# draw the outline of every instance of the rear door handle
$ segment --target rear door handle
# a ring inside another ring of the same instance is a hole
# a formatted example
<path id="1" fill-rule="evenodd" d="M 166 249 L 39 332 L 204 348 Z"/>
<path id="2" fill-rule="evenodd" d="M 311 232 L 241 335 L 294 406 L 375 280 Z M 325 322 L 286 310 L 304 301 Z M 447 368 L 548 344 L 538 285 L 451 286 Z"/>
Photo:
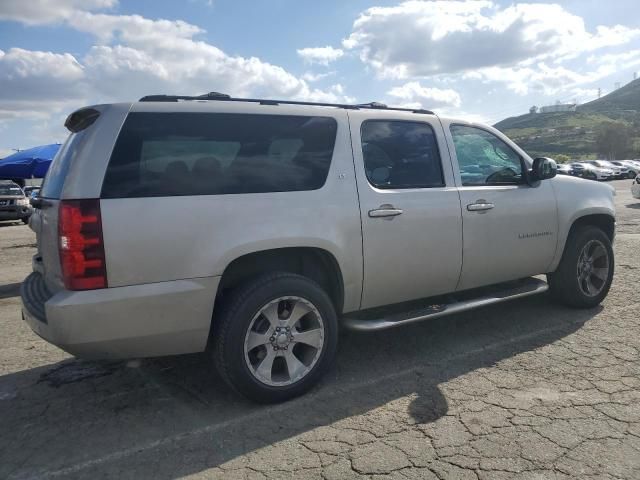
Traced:
<path id="1" fill-rule="evenodd" d="M 381 206 L 377 209 L 371 210 L 368 213 L 369 217 L 374 218 L 390 217 L 394 217 L 402 214 L 404 210 L 396 208 L 391 205 L 386 204 Z"/>
<path id="2" fill-rule="evenodd" d="M 488 210 L 492 209 L 496 206 L 493 203 L 487 202 L 483 200 L 479 200 L 474 203 L 467 205 L 467 210 L 470 211 L 484 212 Z"/>

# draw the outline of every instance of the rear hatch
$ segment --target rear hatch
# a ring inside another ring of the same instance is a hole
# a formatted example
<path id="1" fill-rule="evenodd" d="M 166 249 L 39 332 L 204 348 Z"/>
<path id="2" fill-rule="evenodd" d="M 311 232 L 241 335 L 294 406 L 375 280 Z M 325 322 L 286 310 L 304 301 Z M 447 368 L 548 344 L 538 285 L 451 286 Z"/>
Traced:
<path id="1" fill-rule="evenodd" d="M 69 136 L 53 160 L 46 175 L 38 198 L 32 201 L 34 211 L 30 225 L 37 237 L 37 253 L 33 261 L 33 269 L 43 275 L 48 289 L 52 294 L 65 288 L 59 254 L 59 236 L 58 227 L 60 206 L 63 200 L 93 198 L 98 198 L 103 174 L 119 128 L 124 120 L 129 107 L 117 104 L 112 108 L 108 104 L 84 108 L 73 113 L 67 119 L 65 125 L 71 132 Z"/>

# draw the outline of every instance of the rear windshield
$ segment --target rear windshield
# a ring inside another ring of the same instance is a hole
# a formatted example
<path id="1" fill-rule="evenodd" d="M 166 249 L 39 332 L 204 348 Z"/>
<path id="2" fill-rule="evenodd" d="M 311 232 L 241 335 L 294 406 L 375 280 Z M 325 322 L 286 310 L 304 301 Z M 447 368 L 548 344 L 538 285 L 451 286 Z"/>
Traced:
<path id="1" fill-rule="evenodd" d="M 65 178 L 73 159 L 77 153 L 78 139 L 84 133 L 74 133 L 70 134 L 66 141 L 59 150 L 48 169 L 47 173 L 43 182 L 40 194 L 43 198 L 59 199 L 61 195 Z"/>
<path id="2" fill-rule="evenodd" d="M 337 126 L 335 119 L 328 117 L 194 113 L 131 113 L 127 118 L 114 148 L 102 188 L 102 198 L 144 197 L 186 195 L 205 195 L 313 190 L 321 188 L 326 181 L 334 148 Z"/>

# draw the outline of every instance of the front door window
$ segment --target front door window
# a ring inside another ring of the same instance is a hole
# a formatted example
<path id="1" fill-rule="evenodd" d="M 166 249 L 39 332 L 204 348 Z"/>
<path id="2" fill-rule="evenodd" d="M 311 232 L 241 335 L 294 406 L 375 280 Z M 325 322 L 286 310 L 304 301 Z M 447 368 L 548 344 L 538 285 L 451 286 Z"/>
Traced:
<path id="1" fill-rule="evenodd" d="M 452 125 L 451 130 L 463 186 L 518 184 L 523 182 L 523 162 L 521 157 L 503 141 L 493 134 L 480 128 L 458 125 Z"/>

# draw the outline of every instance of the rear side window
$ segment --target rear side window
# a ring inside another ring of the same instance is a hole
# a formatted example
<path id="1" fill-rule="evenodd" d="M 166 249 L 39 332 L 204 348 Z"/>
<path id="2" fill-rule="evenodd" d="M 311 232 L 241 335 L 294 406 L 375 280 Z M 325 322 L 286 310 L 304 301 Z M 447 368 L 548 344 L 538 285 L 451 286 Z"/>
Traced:
<path id="1" fill-rule="evenodd" d="M 206 195 L 314 190 L 322 187 L 326 181 L 333 153 L 337 128 L 335 119 L 328 117 L 195 113 L 131 113 L 127 118 L 114 148 L 102 188 L 102 198 L 144 197 L 190 195 Z"/>
<path id="2" fill-rule="evenodd" d="M 70 134 L 66 141 L 59 150 L 53 160 L 45 176 L 41 190 L 40 195 L 45 198 L 55 199 L 59 199 L 61 195 L 65 179 L 73 159 L 77 154 L 80 137 L 85 133 L 80 133 L 74 133 Z"/>
<path id="3" fill-rule="evenodd" d="M 444 185 L 441 163 L 434 132 L 430 125 L 419 122 L 371 120 L 363 122 L 361 131 L 363 156 L 367 178 L 372 185 L 381 189 L 398 189 L 440 187 Z"/>

